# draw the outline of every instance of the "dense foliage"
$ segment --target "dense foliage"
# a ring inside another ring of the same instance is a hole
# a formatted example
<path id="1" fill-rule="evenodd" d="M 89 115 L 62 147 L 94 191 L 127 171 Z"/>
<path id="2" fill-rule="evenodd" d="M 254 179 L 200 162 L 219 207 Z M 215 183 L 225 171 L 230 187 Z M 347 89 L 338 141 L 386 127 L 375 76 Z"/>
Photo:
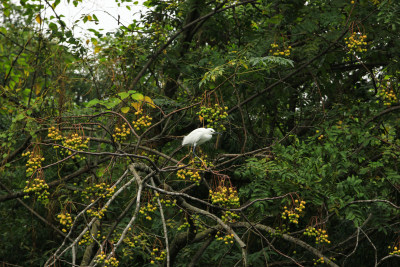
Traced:
<path id="1" fill-rule="evenodd" d="M 147 0 L 140 20 L 134 20 L 111 33 L 90 29 L 94 37 L 84 40 L 77 38 L 58 13 L 59 0 L 3 0 L 1 8 L 0 41 L 0 257 L 3 266 L 315 266 L 398 266 L 400 262 L 399 212 L 400 208 L 400 123 L 399 115 L 400 41 L 400 2 L 392 0 L 274 0 L 214 1 L 192 0 Z M 189 147 L 181 147 L 182 137 L 198 127 L 211 127 L 223 134 L 196 148 L 196 158 Z M 98 23 L 97 14 L 86 14 L 75 22 Z M 131 10 L 138 2 L 115 0 Z M 79 6 L 82 1 L 75 0 L 69 4 Z"/>

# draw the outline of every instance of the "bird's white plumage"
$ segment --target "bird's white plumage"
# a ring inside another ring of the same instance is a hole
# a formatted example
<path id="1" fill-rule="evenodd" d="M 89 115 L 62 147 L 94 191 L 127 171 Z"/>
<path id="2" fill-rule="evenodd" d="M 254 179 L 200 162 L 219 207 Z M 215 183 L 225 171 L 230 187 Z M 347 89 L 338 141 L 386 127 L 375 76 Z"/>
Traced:
<path id="1" fill-rule="evenodd" d="M 182 144 L 182 146 L 188 145 L 192 145 L 195 146 L 200 145 L 208 141 L 212 138 L 212 135 L 216 133 L 212 128 L 199 128 L 194 130 L 186 136 L 184 138 Z"/>

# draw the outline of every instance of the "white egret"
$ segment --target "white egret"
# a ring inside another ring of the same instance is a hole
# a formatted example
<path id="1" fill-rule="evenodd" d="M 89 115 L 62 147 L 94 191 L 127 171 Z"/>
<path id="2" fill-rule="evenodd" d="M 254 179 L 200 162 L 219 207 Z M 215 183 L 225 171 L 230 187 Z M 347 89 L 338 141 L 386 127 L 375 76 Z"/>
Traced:
<path id="1" fill-rule="evenodd" d="M 200 145 L 210 140 L 214 134 L 222 134 L 220 133 L 215 131 L 214 129 L 210 128 L 198 128 L 189 133 L 188 135 L 184 137 L 182 142 L 182 146 L 189 145 L 193 146 L 193 153 L 196 157 L 200 158 L 195 154 L 195 149 L 197 145 Z"/>

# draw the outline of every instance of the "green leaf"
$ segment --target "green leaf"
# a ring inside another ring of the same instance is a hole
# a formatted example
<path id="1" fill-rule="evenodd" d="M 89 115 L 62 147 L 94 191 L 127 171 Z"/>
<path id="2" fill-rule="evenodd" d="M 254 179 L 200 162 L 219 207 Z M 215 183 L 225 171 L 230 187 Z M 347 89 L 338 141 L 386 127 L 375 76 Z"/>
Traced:
<path id="1" fill-rule="evenodd" d="M 130 107 L 122 107 L 121 110 L 122 113 L 128 113 L 130 109 Z"/>
<path id="2" fill-rule="evenodd" d="M 134 100 L 139 101 L 144 99 L 144 95 L 140 93 L 135 93 L 131 95 L 131 98 Z"/>
<path id="3" fill-rule="evenodd" d="M 101 101 L 97 99 L 94 99 L 90 101 L 86 104 L 86 107 L 91 107 L 100 103 Z"/>
<path id="4" fill-rule="evenodd" d="M 122 100 L 127 99 L 125 98 L 129 97 L 130 93 L 128 92 L 121 92 L 117 94 Z"/>
<path id="5" fill-rule="evenodd" d="M 104 103 L 100 103 L 102 104 L 108 108 L 108 109 L 112 109 L 113 108 L 121 102 L 121 99 L 117 98 L 112 98 L 107 101 L 102 102 Z"/>

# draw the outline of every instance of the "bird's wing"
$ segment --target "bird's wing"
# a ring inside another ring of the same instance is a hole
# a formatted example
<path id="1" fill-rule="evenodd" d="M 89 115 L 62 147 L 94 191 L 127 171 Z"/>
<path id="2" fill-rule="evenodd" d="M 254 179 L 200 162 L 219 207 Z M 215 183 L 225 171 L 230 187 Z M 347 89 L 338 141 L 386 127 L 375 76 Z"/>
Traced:
<path id="1" fill-rule="evenodd" d="M 188 139 L 189 141 L 188 136 L 190 135 L 188 135 L 184 137 L 182 142 L 182 146 L 184 146 L 188 144 L 189 144 L 189 143 Z"/>
<path id="2" fill-rule="evenodd" d="M 188 135 L 183 138 L 182 145 L 183 146 L 190 144 L 192 145 L 193 144 L 198 143 L 199 139 L 200 140 L 202 133 L 207 129 L 203 128 L 198 128 L 189 133 Z"/>

